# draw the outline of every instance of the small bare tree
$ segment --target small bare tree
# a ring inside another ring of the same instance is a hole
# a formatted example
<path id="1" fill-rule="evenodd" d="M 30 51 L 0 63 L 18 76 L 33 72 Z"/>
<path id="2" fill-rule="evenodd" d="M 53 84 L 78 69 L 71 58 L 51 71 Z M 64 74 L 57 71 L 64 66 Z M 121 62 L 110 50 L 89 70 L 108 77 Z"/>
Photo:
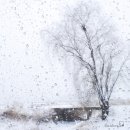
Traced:
<path id="1" fill-rule="evenodd" d="M 119 77 L 123 67 L 125 63 L 125 60 L 121 56 L 121 52 L 120 45 L 115 35 L 113 34 L 115 33 L 112 27 L 107 23 L 109 22 L 104 20 L 99 16 L 98 12 L 88 8 L 85 4 L 81 4 L 81 5 L 74 9 L 72 13 L 66 16 L 66 18 L 62 23 L 57 29 L 57 32 L 53 33 L 52 32 L 53 42 L 59 48 L 60 48 L 69 55 L 76 59 L 76 60 L 83 69 L 84 67 L 85 75 L 84 74 L 87 84 L 86 88 L 91 86 L 96 92 L 97 93 L 102 112 L 102 120 L 106 119 L 106 118 L 109 113 L 109 102 L 111 95 Z"/>

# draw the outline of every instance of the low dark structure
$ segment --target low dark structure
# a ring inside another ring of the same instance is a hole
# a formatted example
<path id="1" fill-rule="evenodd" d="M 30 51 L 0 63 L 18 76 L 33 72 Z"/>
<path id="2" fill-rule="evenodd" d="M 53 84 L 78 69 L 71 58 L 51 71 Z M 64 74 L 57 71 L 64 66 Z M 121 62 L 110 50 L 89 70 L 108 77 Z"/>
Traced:
<path id="1" fill-rule="evenodd" d="M 55 113 L 56 114 L 52 115 L 52 120 L 56 123 L 59 121 L 74 121 L 78 120 L 83 121 L 89 120 L 90 116 L 91 117 L 93 109 L 94 110 L 99 110 L 102 108 L 98 107 L 87 107 L 81 108 L 81 107 L 79 108 L 54 108 Z M 86 115 L 86 117 L 83 117 L 83 115 Z"/>

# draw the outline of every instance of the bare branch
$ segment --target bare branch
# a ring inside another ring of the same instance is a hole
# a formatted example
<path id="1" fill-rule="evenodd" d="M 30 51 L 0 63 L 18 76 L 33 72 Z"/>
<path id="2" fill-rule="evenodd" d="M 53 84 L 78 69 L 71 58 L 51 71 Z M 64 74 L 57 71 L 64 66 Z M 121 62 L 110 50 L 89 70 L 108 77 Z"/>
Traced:
<path id="1" fill-rule="evenodd" d="M 122 63 L 117 73 L 117 75 L 111 87 L 110 88 L 108 97 L 108 101 L 110 99 L 113 89 L 119 77 L 123 67 L 124 67 L 125 64 L 128 58 L 128 56 Z"/>

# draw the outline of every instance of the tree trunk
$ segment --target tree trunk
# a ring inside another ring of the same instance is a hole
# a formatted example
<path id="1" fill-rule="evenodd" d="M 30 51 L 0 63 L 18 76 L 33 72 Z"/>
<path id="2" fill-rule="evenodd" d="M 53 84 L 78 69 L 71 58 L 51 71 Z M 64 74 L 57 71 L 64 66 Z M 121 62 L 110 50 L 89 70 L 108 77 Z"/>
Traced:
<path id="1" fill-rule="evenodd" d="M 101 115 L 102 120 L 105 120 L 107 117 L 109 113 L 109 102 L 107 101 L 103 101 L 102 105 L 101 105 L 102 117 Z"/>

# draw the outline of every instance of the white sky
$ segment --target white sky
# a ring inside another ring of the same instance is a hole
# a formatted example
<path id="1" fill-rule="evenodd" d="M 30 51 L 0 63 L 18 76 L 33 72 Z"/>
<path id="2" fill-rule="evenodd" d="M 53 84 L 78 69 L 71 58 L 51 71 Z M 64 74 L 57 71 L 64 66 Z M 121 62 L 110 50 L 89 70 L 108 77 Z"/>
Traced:
<path id="1" fill-rule="evenodd" d="M 57 57 L 50 54 L 48 55 L 49 51 L 41 36 L 41 31 L 46 28 L 54 27 L 55 23 L 59 22 L 62 17 L 62 14 L 66 5 L 73 7 L 79 0 L 0 0 L 0 100 L 0 105 L 6 105 L 19 104 L 30 105 L 33 103 L 41 103 L 48 104 L 56 102 L 73 102 L 77 101 L 75 91 L 73 87 L 72 79 L 72 75 L 65 71 L 65 65 L 59 61 Z M 130 10 L 130 0 L 97 0 L 103 11 L 108 16 L 112 17 L 118 28 L 122 39 L 127 42 L 128 49 L 130 46 L 130 18 L 129 14 Z"/>

